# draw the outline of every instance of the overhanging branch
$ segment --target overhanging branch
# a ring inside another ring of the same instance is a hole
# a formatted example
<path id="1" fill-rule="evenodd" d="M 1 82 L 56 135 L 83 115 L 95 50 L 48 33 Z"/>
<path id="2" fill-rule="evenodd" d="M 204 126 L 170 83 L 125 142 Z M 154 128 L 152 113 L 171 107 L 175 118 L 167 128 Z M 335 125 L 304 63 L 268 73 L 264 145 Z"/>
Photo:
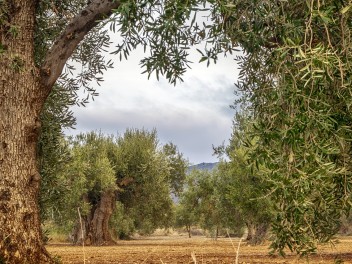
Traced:
<path id="1" fill-rule="evenodd" d="M 89 5 L 85 8 L 70 22 L 66 28 L 54 43 L 47 55 L 41 68 L 41 82 L 44 88 L 47 89 L 47 94 L 49 93 L 52 87 L 58 78 L 60 76 L 68 58 L 72 55 L 74 51 L 87 33 L 93 28 L 102 20 L 108 17 L 112 14 L 112 10 L 118 8 L 120 4 L 120 0 L 92 0 Z"/>

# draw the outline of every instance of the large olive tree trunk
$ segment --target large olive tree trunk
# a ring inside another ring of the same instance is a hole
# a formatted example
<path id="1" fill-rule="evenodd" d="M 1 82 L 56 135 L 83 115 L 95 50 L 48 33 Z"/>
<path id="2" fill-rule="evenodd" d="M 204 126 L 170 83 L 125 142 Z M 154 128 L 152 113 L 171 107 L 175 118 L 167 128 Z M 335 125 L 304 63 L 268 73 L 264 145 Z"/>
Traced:
<path id="1" fill-rule="evenodd" d="M 98 202 L 94 205 L 92 207 L 88 215 L 81 217 L 80 221 L 76 225 L 76 227 L 73 233 L 73 240 L 74 244 L 97 245 L 97 246 L 104 245 L 109 245 L 114 244 L 109 229 L 109 222 L 114 209 L 116 204 L 116 198 L 115 191 L 111 190 L 102 193 L 100 198 Z M 87 203 L 88 201 L 88 197 L 85 197 Z"/>
<path id="2" fill-rule="evenodd" d="M 36 158 L 36 146 L 40 126 L 39 115 L 44 102 L 44 95 L 40 88 L 39 75 L 34 64 L 33 35 L 34 34 L 35 10 L 34 1 L 22 1 L 20 6 L 7 6 L 7 15 L 11 17 L 11 25 L 15 25 L 18 29 L 17 35 L 4 25 L 0 29 L 0 37 L 1 43 L 6 49 L 6 54 L 0 56 L 0 182 L 0 260 L 6 263 L 50 263 L 50 258 L 41 241 L 41 235 L 39 213 L 37 199 L 39 188 L 40 176 L 37 169 Z"/>
<path id="3" fill-rule="evenodd" d="M 40 127 L 39 116 L 45 101 L 53 85 L 61 73 L 66 61 L 83 38 L 101 19 L 106 17 L 110 14 L 112 9 L 119 7 L 119 1 L 103 0 L 92 0 L 88 6 L 78 15 L 71 22 L 51 48 L 42 66 L 37 68 L 34 62 L 34 38 L 36 5 L 39 1 L 31 0 L 1 0 L 0 5 L 0 263 L 25 263 L 36 264 L 53 262 L 43 245 L 40 227 L 39 211 L 37 198 L 40 184 L 40 176 L 38 172 L 36 161 L 36 148 Z"/>

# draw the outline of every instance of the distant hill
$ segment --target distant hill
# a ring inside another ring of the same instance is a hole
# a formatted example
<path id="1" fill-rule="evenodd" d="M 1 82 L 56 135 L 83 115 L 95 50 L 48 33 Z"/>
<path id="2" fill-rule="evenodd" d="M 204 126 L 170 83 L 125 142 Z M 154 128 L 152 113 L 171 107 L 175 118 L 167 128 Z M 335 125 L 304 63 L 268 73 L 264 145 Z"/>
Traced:
<path id="1" fill-rule="evenodd" d="M 206 170 L 210 171 L 214 169 L 218 164 L 218 162 L 212 163 L 204 163 L 204 162 L 199 164 L 193 165 L 188 167 L 188 172 L 189 172 L 195 169 L 202 170 Z"/>
<path id="2" fill-rule="evenodd" d="M 210 163 L 204 163 L 204 162 L 199 164 L 193 165 L 188 167 L 187 172 L 188 173 L 189 173 L 193 170 L 205 170 L 210 171 L 214 169 L 219 163 L 220 162 Z M 176 195 L 172 193 L 171 192 L 171 197 L 175 204 L 178 204 L 179 202 L 179 197 Z"/>

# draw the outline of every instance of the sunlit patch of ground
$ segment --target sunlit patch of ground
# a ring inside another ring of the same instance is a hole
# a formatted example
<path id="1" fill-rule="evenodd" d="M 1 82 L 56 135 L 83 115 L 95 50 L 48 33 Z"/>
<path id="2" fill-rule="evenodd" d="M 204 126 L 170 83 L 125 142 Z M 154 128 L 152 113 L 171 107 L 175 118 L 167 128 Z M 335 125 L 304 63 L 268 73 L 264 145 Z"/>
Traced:
<path id="1" fill-rule="evenodd" d="M 190 239 L 185 236 L 159 236 L 149 237 L 128 241 L 119 241 L 116 246 L 89 247 L 84 248 L 77 246 L 71 246 L 67 244 L 53 244 L 46 247 L 51 254 L 60 256 L 63 263 L 85 263 L 89 264 L 122 263 L 130 264 L 135 263 L 158 263 L 162 264 L 187 263 L 195 263 L 194 258 L 198 264 L 209 263 L 215 264 L 232 263 L 236 263 L 236 255 L 239 239 L 220 238 L 216 241 L 205 237 L 194 237 Z M 268 251 L 269 243 L 258 246 L 250 246 L 242 242 L 239 251 L 238 263 L 326 263 L 352 263 L 352 237 L 340 237 L 339 242 L 332 246 L 329 244 L 320 246 L 317 254 L 308 259 L 301 259 L 294 255 L 289 254 L 284 258 L 277 256 L 269 256 Z M 344 262 L 337 262 L 340 260 Z"/>

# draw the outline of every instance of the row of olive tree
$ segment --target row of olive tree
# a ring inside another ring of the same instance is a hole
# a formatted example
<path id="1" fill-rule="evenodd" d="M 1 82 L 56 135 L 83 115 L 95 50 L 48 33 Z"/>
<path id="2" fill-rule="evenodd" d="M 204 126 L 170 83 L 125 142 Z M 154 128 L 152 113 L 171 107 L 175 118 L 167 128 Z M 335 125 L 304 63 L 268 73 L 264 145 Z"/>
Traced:
<path id="1" fill-rule="evenodd" d="M 176 210 L 176 224 L 179 226 L 185 226 L 191 236 L 191 227 L 196 225 L 211 232 L 212 235 L 216 237 L 221 230 L 229 233 L 235 231 L 238 235 L 244 228 L 248 230 L 247 240 L 251 243 L 256 244 L 262 242 L 270 225 L 273 212 L 270 199 L 266 196 L 267 184 L 263 179 L 262 175 L 265 171 L 264 167 L 256 168 L 250 168 L 248 161 L 250 152 L 254 149 L 247 143 L 249 133 L 253 128 L 248 115 L 242 114 L 235 117 L 232 137 L 229 145 L 225 148 L 217 148 L 217 154 L 226 154 L 229 161 L 224 160 L 219 163 L 218 167 L 211 171 L 192 170 L 187 177 L 185 188 L 180 197 L 180 202 Z"/>
<path id="2" fill-rule="evenodd" d="M 74 243 L 84 243 L 88 245 L 99 245 L 113 243 L 112 232 L 119 237 L 128 236 L 137 231 L 146 234 L 153 232 L 158 227 L 167 227 L 172 224 L 173 214 L 173 205 L 170 193 L 179 185 L 183 185 L 187 164 L 182 155 L 172 143 L 160 146 L 158 142 L 156 130 L 150 131 L 133 129 L 129 129 L 121 136 L 106 136 L 100 133 L 93 132 L 72 137 L 63 142 L 70 157 L 63 169 L 56 176 L 56 180 L 61 183 L 61 192 L 53 214 L 53 206 L 43 208 L 45 212 L 51 213 L 51 220 L 71 231 Z"/>

